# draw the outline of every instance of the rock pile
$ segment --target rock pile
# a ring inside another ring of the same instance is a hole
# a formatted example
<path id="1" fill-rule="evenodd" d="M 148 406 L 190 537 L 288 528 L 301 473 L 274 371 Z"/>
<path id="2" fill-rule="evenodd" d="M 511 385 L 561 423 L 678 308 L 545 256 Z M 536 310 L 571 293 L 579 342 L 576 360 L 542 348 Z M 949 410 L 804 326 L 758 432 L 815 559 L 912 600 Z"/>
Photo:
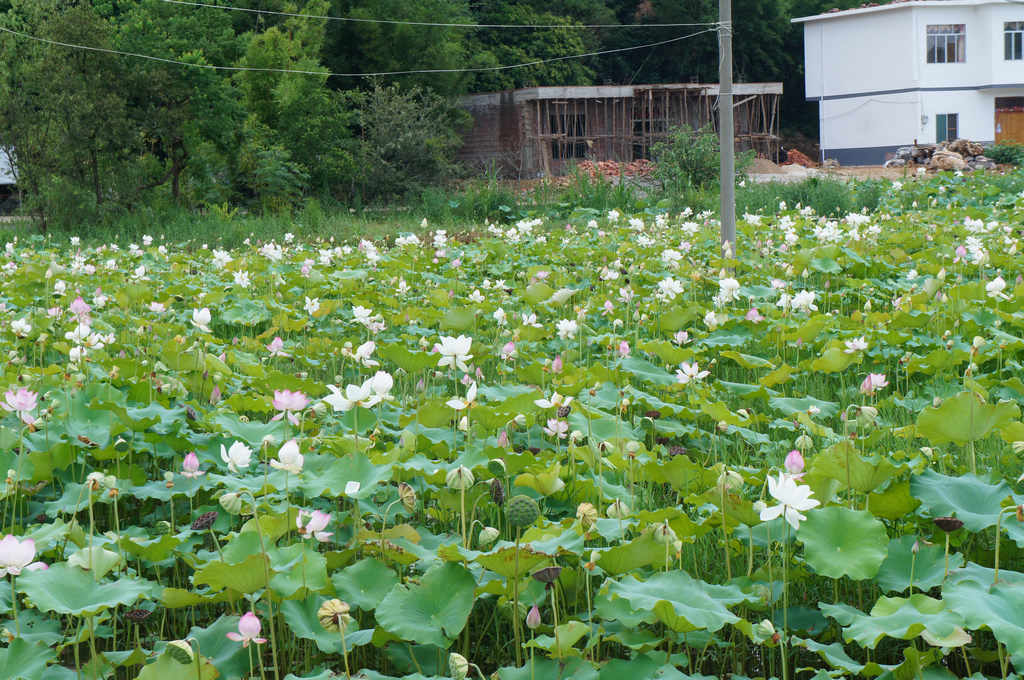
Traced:
<path id="1" fill-rule="evenodd" d="M 941 142 L 937 144 L 928 144 L 899 147 L 894 158 L 885 163 L 885 167 L 902 167 L 912 163 L 938 170 L 968 170 L 991 169 L 996 167 L 995 162 L 983 155 L 984 147 L 976 142 L 964 139 L 958 139 L 951 142 Z"/>

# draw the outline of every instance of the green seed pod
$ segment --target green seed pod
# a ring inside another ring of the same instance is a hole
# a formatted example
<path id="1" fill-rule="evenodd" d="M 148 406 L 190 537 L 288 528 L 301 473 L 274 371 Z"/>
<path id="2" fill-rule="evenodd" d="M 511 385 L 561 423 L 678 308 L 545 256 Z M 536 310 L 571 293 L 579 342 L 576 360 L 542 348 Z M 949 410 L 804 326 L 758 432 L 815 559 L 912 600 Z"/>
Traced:
<path id="1" fill-rule="evenodd" d="M 510 526 L 520 528 L 532 525 L 536 521 L 540 514 L 539 508 L 536 502 L 527 496 L 523 495 L 516 495 L 507 501 L 507 518 Z"/>

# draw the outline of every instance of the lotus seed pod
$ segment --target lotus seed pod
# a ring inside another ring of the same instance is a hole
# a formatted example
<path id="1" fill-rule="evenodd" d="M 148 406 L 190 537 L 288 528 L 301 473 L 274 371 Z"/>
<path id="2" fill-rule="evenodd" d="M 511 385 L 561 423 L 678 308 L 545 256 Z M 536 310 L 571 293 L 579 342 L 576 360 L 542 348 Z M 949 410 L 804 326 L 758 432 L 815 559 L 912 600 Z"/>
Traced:
<path id="1" fill-rule="evenodd" d="M 536 502 L 527 496 L 523 495 L 517 495 L 508 500 L 506 513 L 509 525 L 515 528 L 520 528 L 532 525 L 536 521 L 540 514 L 539 508 Z"/>
<path id="2" fill-rule="evenodd" d="M 336 632 L 342 628 L 346 628 L 353 619 L 349 614 L 350 606 L 345 602 L 336 598 L 325 601 L 318 610 L 317 615 L 319 621 L 324 630 Z"/>
<path id="3" fill-rule="evenodd" d="M 176 640 L 168 642 L 165 648 L 165 653 L 178 663 L 184 665 L 191 665 L 194 661 L 194 652 L 190 644 L 184 640 Z"/>
<path id="4" fill-rule="evenodd" d="M 606 513 L 607 517 L 614 519 L 623 519 L 629 516 L 630 510 L 628 506 L 620 500 L 616 500 L 607 508 Z"/>
<path id="5" fill-rule="evenodd" d="M 468 674 L 469 668 L 468 660 L 462 655 L 452 652 L 449 657 L 449 667 L 451 677 L 455 680 L 465 680 Z"/>
<path id="6" fill-rule="evenodd" d="M 398 492 L 402 505 L 410 512 L 414 511 L 417 499 L 417 495 L 412 486 L 405 482 L 401 482 L 398 486 Z"/>
<path id="7" fill-rule="evenodd" d="M 597 509 L 591 503 L 585 502 L 579 504 L 576 512 L 576 516 L 584 530 L 589 530 L 594 524 L 598 517 Z"/>
<path id="8" fill-rule="evenodd" d="M 471 471 L 464 466 L 459 466 L 448 473 L 446 477 L 446 484 L 450 489 L 457 490 L 464 490 L 470 488 L 473 484 L 475 480 Z"/>
<path id="9" fill-rule="evenodd" d="M 485 548 L 491 545 L 499 536 L 499 530 L 493 527 L 485 527 L 478 533 L 478 543 L 480 547 Z"/>

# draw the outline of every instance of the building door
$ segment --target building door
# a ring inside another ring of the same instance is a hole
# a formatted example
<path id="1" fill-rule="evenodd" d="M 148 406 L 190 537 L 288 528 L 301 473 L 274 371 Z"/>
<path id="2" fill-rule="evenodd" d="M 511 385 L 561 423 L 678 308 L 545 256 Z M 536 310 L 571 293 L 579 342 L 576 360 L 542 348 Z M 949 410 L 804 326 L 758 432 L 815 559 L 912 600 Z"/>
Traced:
<path id="1" fill-rule="evenodd" d="M 1024 143 L 1024 97 L 995 98 L 995 143 L 1009 142 Z"/>

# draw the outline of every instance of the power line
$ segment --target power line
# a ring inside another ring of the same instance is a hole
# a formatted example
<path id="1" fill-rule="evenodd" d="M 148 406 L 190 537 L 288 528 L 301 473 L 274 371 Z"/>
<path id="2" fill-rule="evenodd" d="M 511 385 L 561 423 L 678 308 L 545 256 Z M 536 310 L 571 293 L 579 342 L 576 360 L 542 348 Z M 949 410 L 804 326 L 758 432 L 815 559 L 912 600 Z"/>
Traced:
<path id="1" fill-rule="evenodd" d="M 408 70 L 359 73 L 342 73 L 292 69 L 228 66 L 193 63 L 172 59 L 143 54 L 63 42 L 35 36 L 0 26 L 0 31 L 30 40 L 63 47 L 143 59 L 182 66 L 211 70 L 239 72 L 266 72 L 337 77 L 361 78 L 421 74 L 488 72 L 502 71 L 556 62 L 649 48 L 677 42 L 715 31 L 715 28 L 708 28 L 697 32 L 660 41 L 627 47 L 556 57 L 509 65 L 499 66 L 461 68 L 415 69 Z"/>
<path id="2" fill-rule="evenodd" d="M 365 23 L 472 29 L 548 29 L 561 28 L 584 29 L 651 28 L 673 28 L 715 26 L 715 22 L 689 23 L 628 24 L 496 24 L 456 23 L 429 22 L 315 15 L 230 6 L 184 0 L 161 0 L 170 4 L 219 9 L 259 14 L 356 23 Z"/>

